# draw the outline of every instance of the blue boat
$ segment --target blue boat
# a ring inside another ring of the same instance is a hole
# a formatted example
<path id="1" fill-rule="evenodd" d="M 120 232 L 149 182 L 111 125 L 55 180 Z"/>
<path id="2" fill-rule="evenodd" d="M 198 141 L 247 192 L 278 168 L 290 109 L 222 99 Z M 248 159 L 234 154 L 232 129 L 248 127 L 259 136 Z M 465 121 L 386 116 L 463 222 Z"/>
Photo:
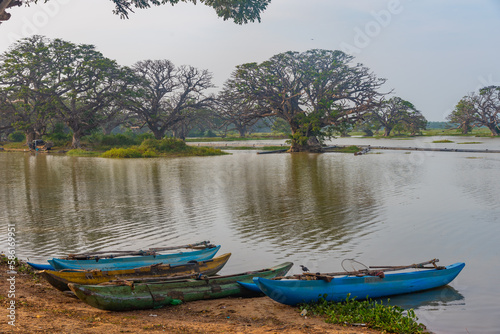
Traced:
<path id="1" fill-rule="evenodd" d="M 322 298 L 328 301 L 340 302 L 346 300 L 347 297 L 359 300 L 370 298 L 377 298 L 426 290 L 443 286 L 451 282 L 461 271 L 466 263 L 456 263 L 445 267 L 407 272 L 358 277 L 354 276 L 332 277 L 326 279 L 315 279 L 311 280 L 291 279 L 273 280 L 261 278 L 254 278 L 254 282 L 267 296 L 280 303 L 288 305 L 294 305 L 316 301 Z M 310 274 L 310 279 L 317 274 Z"/>
<path id="2" fill-rule="evenodd" d="M 246 282 L 237 281 L 238 284 L 250 291 L 255 292 L 262 293 L 262 292 L 258 285 L 254 283 L 250 283 Z"/>
<path id="3" fill-rule="evenodd" d="M 33 268 L 37 270 L 56 270 L 49 264 L 39 264 L 28 262 L 26 263 L 31 266 Z"/>
<path id="4" fill-rule="evenodd" d="M 48 261 L 55 270 L 71 269 L 82 270 L 89 270 L 96 269 L 105 271 L 130 269 L 162 263 L 167 264 L 179 264 L 186 263 L 190 261 L 203 261 L 212 259 L 221 247 L 220 245 L 210 248 L 206 248 L 199 250 L 167 254 L 166 254 L 126 257 L 120 258 L 100 258 L 84 260 L 66 259 L 60 259 L 54 258 Z"/>

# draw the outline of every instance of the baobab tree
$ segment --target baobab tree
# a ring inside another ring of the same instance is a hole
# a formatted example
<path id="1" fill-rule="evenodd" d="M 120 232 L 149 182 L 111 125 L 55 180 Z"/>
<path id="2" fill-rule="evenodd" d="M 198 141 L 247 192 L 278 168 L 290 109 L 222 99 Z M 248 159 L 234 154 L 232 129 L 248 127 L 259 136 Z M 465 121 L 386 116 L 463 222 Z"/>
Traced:
<path id="1" fill-rule="evenodd" d="M 136 86 L 137 95 L 130 98 L 128 108 L 135 113 L 138 117 L 153 133 L 156 139 L 162 139 L 168 130 L 183 129 L 178 125 L 182 123 L 186 124 L 186 119 L 191 118 L 194 112 L 210 107 L 213 100 L 211 96 L 206 94 L 206 90 L 212 87 L 212 74 L 206 70 L 201 70 L 191 66 L 184 66 L 176 67 L 170 60 L 147 60 L 140 61 L 133 65 L 133 69 L 136 75 L 142 79 L 141 83 Z"/>
<path id="2" fill-rule="evenodd" d="M 422 115 L 415 107 L 413 104 L 399 97 L 393 97 L 384 101 L 371 112 L 371 117 L 384 127 L 384 136 L 388 137 L 395 126 L 399 125 L 403 128 L 406 126 L 410 131 L 415 132 L 420 128 Z"/>
<path id="3" fill-rule="evenodd" d="M 479 126 L 486 126 L 490 131 L 492 136 L 496 136 L 500 135 L 500 86 L 490 86 L 489 87 L 485 87 L 479 90 L 479 93 L 474 93 L 469 96 L 469 100 L 473 105 L 475 111 L 474 116 L 474 122 Z"/>
<path id="4" fill-rule="evenodd" d="M 302 53 L 289 51 L 274 56 L 270 59 L 259 64 L 249 63 L 237 66 L 230 79 L 226 82 L 224 90 L 243 101 L 252 102 L 252 108 L 247 108 L 245 117 L 252 118 L 278 117 L 283 119 L 291 126 L 291 151 L 321 151 L 321 140 L 330 137 L 335 129 L 354 123 L 376 106 L 383 95 L 377 91 L 386 80 L 378 78 L 365 67 L 360 64 L 351 64 L 353 57 L 339 51 L 313 49 Z"/>

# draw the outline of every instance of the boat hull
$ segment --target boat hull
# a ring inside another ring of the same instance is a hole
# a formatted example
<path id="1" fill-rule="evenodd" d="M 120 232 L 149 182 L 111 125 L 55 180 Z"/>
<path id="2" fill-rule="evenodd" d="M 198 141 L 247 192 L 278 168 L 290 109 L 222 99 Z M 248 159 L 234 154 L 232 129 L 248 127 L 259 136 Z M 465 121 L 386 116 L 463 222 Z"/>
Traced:
<path id="1" fill-rule="evenodd" d="M 69 286 L 79 299 L 92 306 L 103 310 L 120 311 L 161 308 L 167 305 L 173 305 L 183 302 L 205 299 L 213 299 L 234 296 L 255 296 L 260 294 L 247 290 L 236 282 L 252 282 L 253 277 L 271 278 L 285 275 L 294 263 L 287 262 L 280 265 L 267 269 L 234 275 L 207 277 L 200 279 L 194 279 L 140 283 L 131 285 L 77 285 L 70 282 Z"/>
<path id="2" fill-rule="evenodd" d="M 263 278 L 255 278 L 254 281 L 264 294 L 276 301 L 288 305 L 294 305 L 316 301 L 322 298 L 328 301 L 340 302 L 346 300 L 346 298 L 355 298 L 359 300 L 370 298 L 377 298 L 426 290 L 436 288 L 448 284 L 458 275 L 465 265 L 464 263 L 457 263 L 440 270 L 434 269 L 421 271 L 387 274 L 382 278 L 375 276 L 351 277 L 353 276 L 337 277 L 329 282 L 322 280 L 271 280 Z"/>
<path id="3" fill-rule="evenodd" d="M 56 270 L 49 264 L 40 264 L 28 262 L 26 263 L 31 266 L 33 268 L 37 270 Z"/>
<path id="4" fill-rule="evenodd" d="M 262 293 L 262 292 L 257 284 L 253 283 L 249 283 L 238 281 L 238 285 L 239 284 L 243 287 L 251 291 L 255 292 Z"/>
<path id="5" fill-rule="evenodd" d="M 55 258 L 48 261 L 55 270 L 69 269 L 84 270 L 90 270 L 94 269 L 101 270 L 119 270 L 132 269 L 161 263 L 168 264 L 179 264 L 186 263 L 190 261 L 202 261 L 212 259 L 221 247 L 220 245 L 215 247 L 192 251 L 158 255 L 126 257 L 122 258 L 114 258 L 110 259 L 106 258 L 95 260 L 73 260 L 59 259 Z"/>
<path id="6" fill-rule="evenodd" d="M 193 275 L 198 274 L 209 275 L 213 275 L 222 269 L 232 255 L 229 253 L 212 259 L 204 261 L 194 261 L 189 263 L 176 265 L 164 264 L 150 266 L 133 269 L 106 271 L 99 270 L 85 271 L 55 271 L 45 270 L 40 273 L 50 284 L 59 290 L 64 291 L 70 290 L 67 284 L 72 283 L 87 285 L 92 285 L 99 284 L 115 280 L 145 280 L 159 278 L 159 277 L 170 278 L 183 275 Z"/>

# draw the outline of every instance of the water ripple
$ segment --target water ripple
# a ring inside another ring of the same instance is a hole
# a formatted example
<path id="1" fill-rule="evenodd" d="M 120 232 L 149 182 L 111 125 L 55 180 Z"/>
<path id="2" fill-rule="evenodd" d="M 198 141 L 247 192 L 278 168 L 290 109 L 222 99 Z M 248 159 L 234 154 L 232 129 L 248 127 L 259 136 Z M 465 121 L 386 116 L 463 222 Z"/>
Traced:
<path id="1" fill-rule="evenodd" d="M 431 302 L 417 306 L 417 313 L 434 332 L 480 322 L 497 329 L 500 325 L 494 316 L 499 312 L 497 300 L 500 296 L 496 288 L 498 243 L 497 236 L 500 232 L 500 181 L 498 174 L 500 159 L 491 155 L 469 160 L 468 155 L 447 153 L 422 155 L 391 152 L 361 156 L 330 154 L 257 155 L 252 153 L 235 152 L 230 156 L 199 158 L 117 160 L 40 155 L 0 154 L 5 174 L 0 180 L 0 207 L 5 208 L 0 225 L 14 224 L 17 232 L 16 255 L 38 262 L 51 257 L 92 250 L 131 250 L 182 244 L 208 240 L 223 245 L 222 251 L 234 253 L 222 273 L 238 272 L 269 266 L 275 262 L 290 261 L 305 265 L 314 271 L 340 271 L 342 258 L 356 258 L 364 263 L 401 264 L 438 257 L 445 263 L 467 261 L 467 268 L 452 285 L 462 297 L 446 302 L 446 294 L 429 297 Z M 6 251 L 6 233 L 0 233 L 0 250 Z M 301 270 L 296 265 L 291 273 Z M 478 332 L 486 329 L 477 325 Z"/>

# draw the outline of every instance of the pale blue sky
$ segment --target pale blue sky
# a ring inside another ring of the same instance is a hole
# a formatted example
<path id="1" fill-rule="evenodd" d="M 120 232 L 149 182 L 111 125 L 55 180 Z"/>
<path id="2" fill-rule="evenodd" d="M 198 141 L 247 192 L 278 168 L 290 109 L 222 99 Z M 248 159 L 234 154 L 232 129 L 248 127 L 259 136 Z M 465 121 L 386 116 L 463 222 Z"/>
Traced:
<path id="1" fill-rule="evenodd" d="M 370 68 L 376 75 L 387 79 L 386 90 L 394 89 L 394 94 L 410 101 L 431 121 L 443 121 L 461 97 L 486 85 L 500 85 L 500 67 L 499 62 L 500 0 L 353 0 L 349 1 L 331 0 L 274 0 L 262 16 L 262 22 L 240 26 L 218 18 L 212 9 L 201 5 L 183 4 L 172 6 L 168 5 L 138 11 L 125 21 L 112 14 L 113 4 L 108 0 L 51 0 L 46 4 L 11 9 L 12 19 L 0 25 L 0 52 L 4 51 L 18 38 L 37 33 L 52 38 L 60 38 L 77 43 L 93 44 L 106 56 L 126 66 L 143 59 L 170 59 L 177 65 L 187 64 L 207 69 L 214 74 L 215 84 L 220 87 L 237 64 L 263 61 L 278 53 L 291 50 L 304 51 L 313 48 L 345 50 L 355 56 L 355 60 Z"/>

